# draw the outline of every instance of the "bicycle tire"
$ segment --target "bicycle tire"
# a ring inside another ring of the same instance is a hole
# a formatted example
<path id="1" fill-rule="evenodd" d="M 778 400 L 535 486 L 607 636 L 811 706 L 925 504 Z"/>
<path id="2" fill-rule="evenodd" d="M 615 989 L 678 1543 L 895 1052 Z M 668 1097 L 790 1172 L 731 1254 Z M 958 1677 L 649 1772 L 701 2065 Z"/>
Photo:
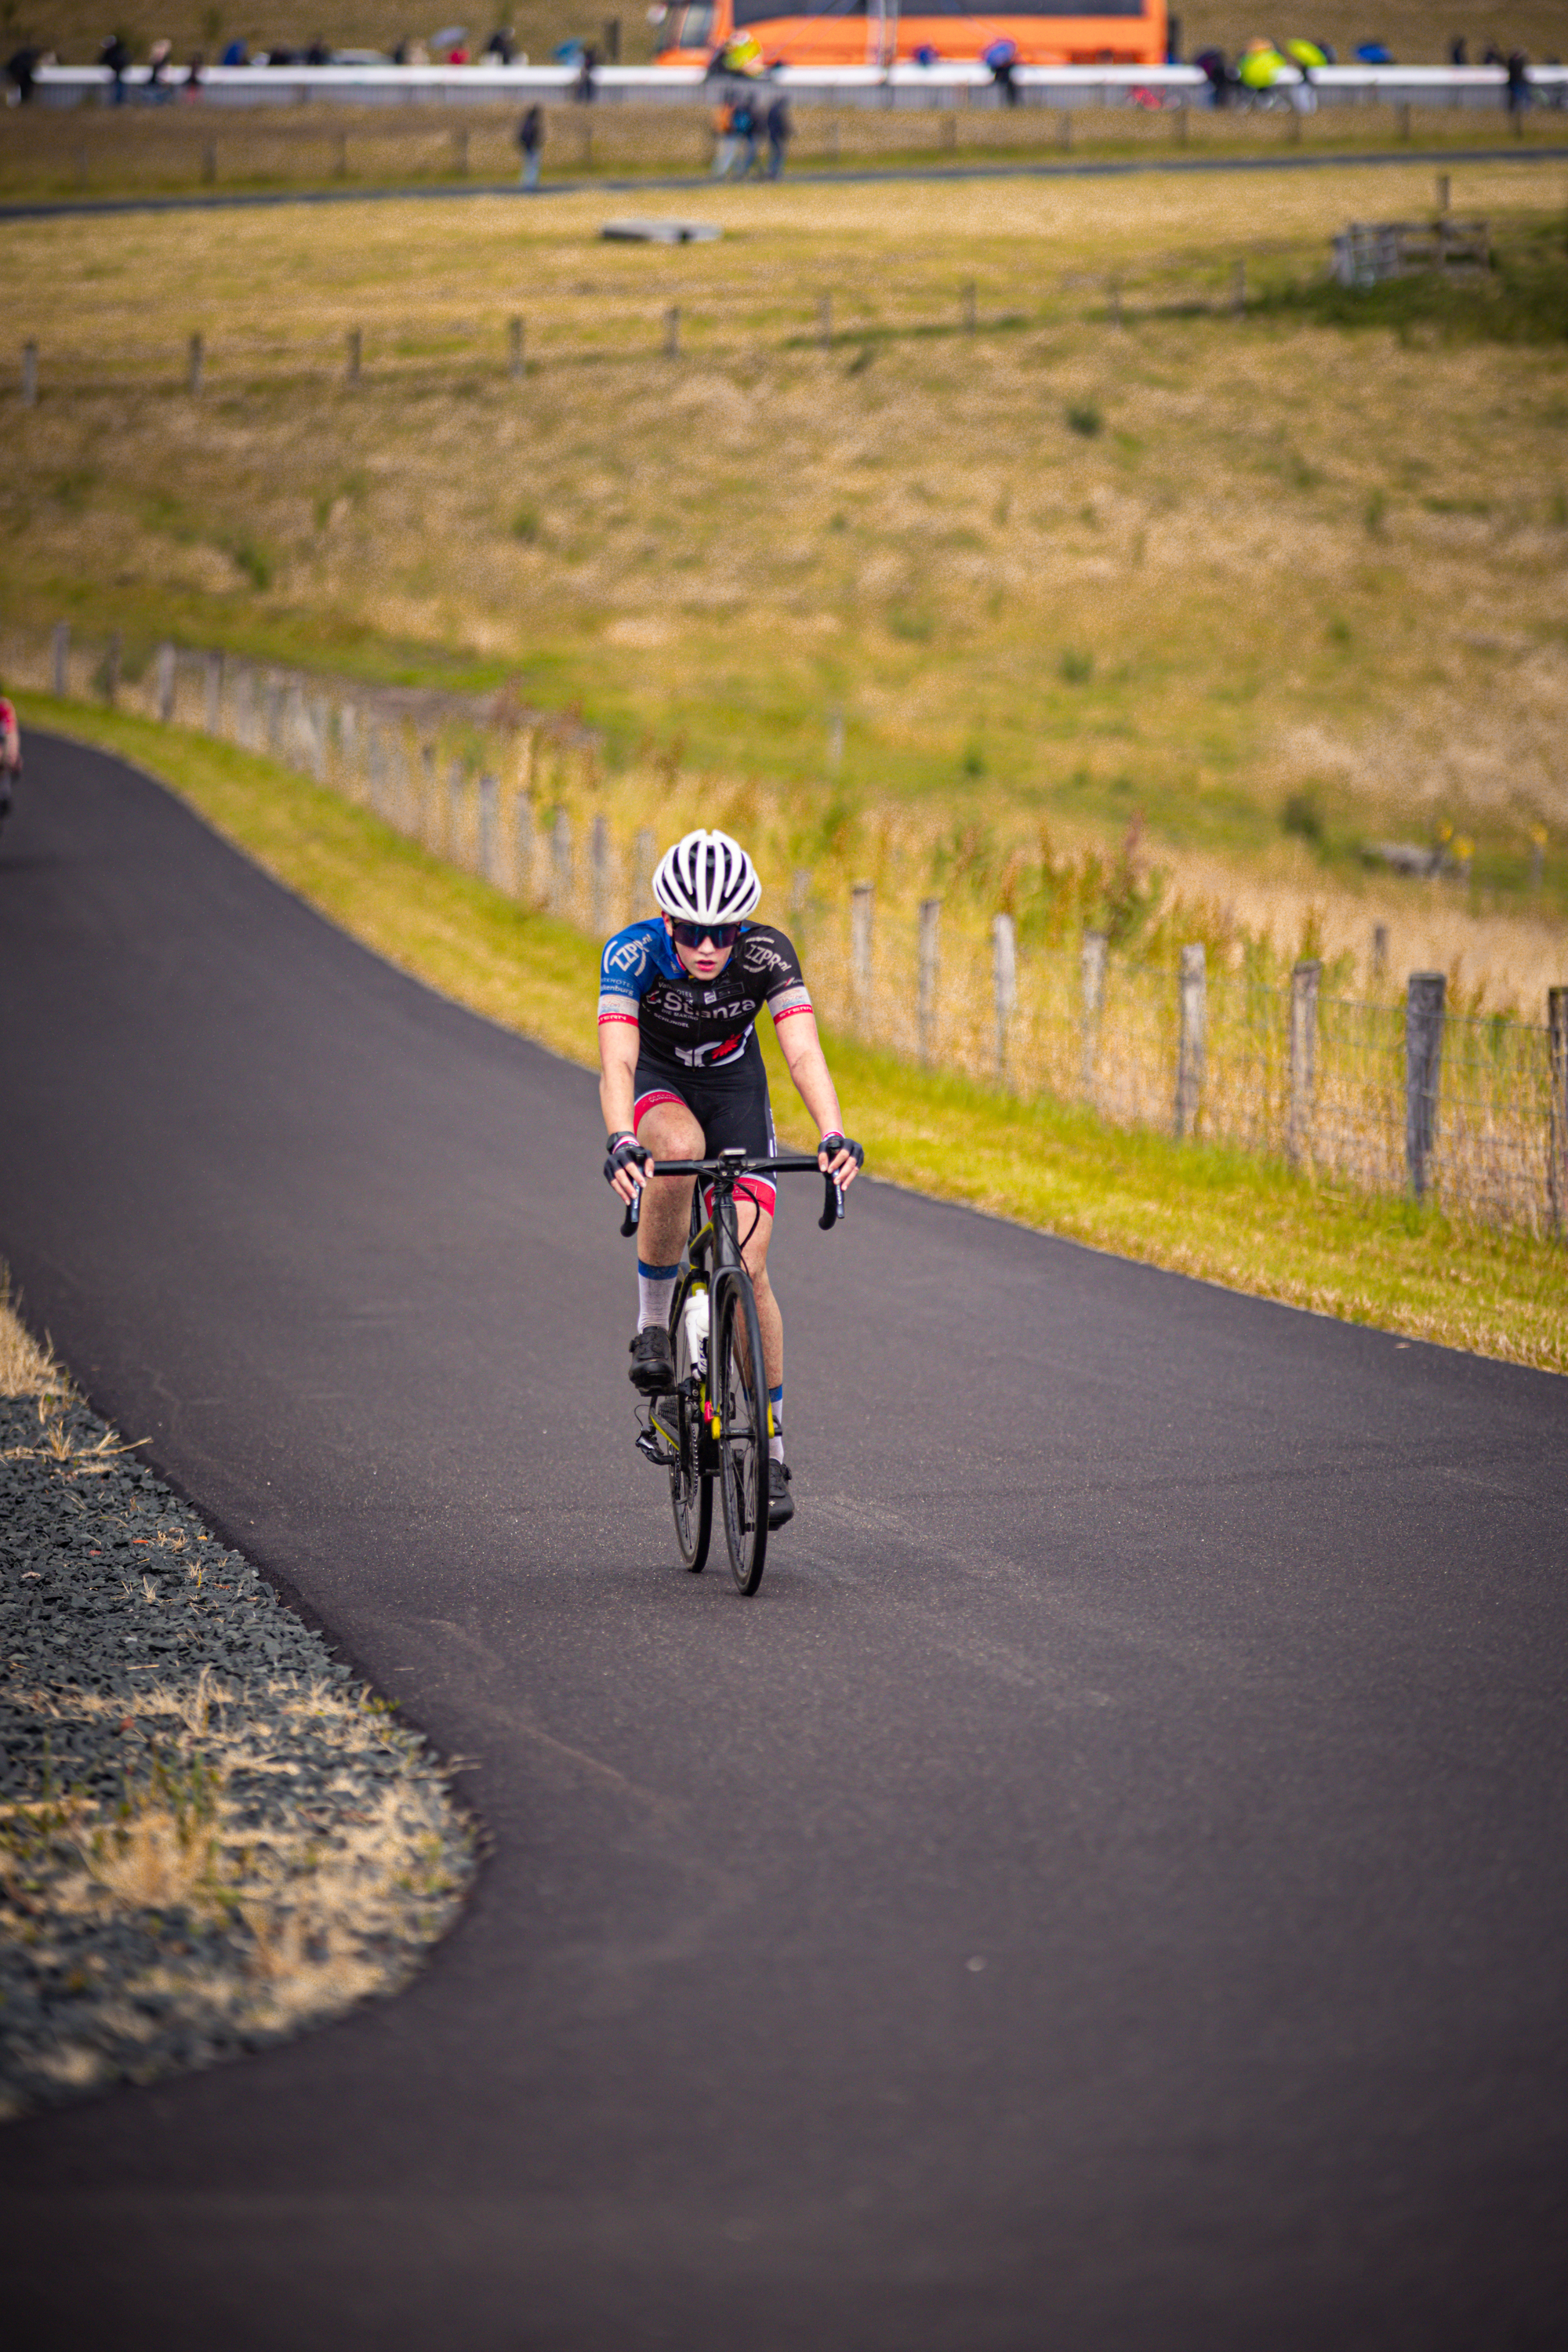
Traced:
<path id="1" fill-rule="evenodd" d="M 675 1420 L 678 1460 L 669 1472 L 671 1503 L 680 1559 L 689 1572 L 700 1574 L 706 1564 L 711 1538 L 713 1506 L 713 1477 L 698 1467 L 700 1433 L 694 1395 L 688 1384 L 693 1369 L 686 1341 L 683 1293 L 679 1286 L 671 1317 L 671 1338 L 677 1380 Z"/>
<path id="2" fill-rule="evenodd" d="M 768 1528 L 768 1396 L 758 1317 L 750 1281 L 736 1274 L 724 1280 L 710 1389 L 720 1418 L 720 1485 L 727 1545 L 736 1586 L 746 1598 L 757 1591 L 764 1568 Z"/>

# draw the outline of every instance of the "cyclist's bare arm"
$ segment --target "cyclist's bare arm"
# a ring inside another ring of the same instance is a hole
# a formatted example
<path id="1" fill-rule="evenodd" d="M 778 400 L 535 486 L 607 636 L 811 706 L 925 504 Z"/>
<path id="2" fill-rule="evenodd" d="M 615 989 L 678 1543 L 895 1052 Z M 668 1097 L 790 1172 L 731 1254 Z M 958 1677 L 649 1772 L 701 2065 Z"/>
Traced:
<path id="1" fill-rule="evenodd" d="M 843 1135 L 841 1109 L 821 1045 L 815 1014 L 807 1010 L 795 1011 L 776 1024 L 775 1032 L 788 1071 L 821 1136 Z M 826 1153 L 818 1152 L 818 1167 L 835 1176 L 842 1188 L 847 1188 L 858 1171 L 853 1154 L 846 1149 L 835 1154 L 830 1161 Z"/>
<path id="2" fill-rule="evenodd" d="M 600 1102 L 607 1136 L 634 1133 L 635 1078 L 639 1046 L 639 1026 L 635 1021 L 617 1019 L 603 1022 L 598 1032 L 601 1058 Z M 616 1171 L 612 1189 L 629 1204 L 638 1185 L 645 1183 L 653 1168 L 650 1160 L 646 1172 L 634 1165 Z"/>

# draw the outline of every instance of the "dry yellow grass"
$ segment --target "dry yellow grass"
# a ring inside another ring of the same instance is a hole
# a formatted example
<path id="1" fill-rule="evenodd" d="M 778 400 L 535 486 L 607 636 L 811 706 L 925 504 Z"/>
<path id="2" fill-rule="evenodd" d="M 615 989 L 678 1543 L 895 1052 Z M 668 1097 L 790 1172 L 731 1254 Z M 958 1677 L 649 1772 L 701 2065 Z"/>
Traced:
<path id="1" fill-rule="evenodd" d="M 28 2025 L 5 2047 L 0 2118 L 60 2089 L 83 2090 L 123 2074 L 139 2080 L 254 2041 L 295 2032 L 372 1994 L 395 1990 L 455 1913 L 472 1858 L 445 1786 L 380 1700 L 329 1679 L 272 1678 L 260 1689 L 201 1670 L 139 1687 L 133 1701 L 79 1685 L 73 1654 L 47 1649 L 47 1679 L 16 1632 L 4 1702 L 20 1754 L 46 1757 L 42 1795 L 0 1805 L 0 1937 L 23 1949 L 37 1981 L 71 1980 L 70 2026 L 52 2037 Z M 128 1449 L 109 1432 L 93 1441 L 68 1422 L 69 1383 L 0 1294 L 0 1391 L 29 1441 L 6 1447 L 6 1460 L 48 1484 L 102 1474 Z M 184 1529 L 161 1524 L 132 1603 L 161 1623 L 201 1589 L 208 1566 Z M 53 1785 L 47 1734 L 57 1758 L 71 1747 L 71 1727 L 98 1719 L 127 1735 L 121 1800 Z M 95 1931 L 120 1920 L 157 1954 L 127 1971 L 106 1968 Z M 272 1808 L 258 1831 L 258 1789 L 268 1783 L 292 1795 L 302 1746 L 312 1755 L 308 1801 Z M 171 2056 L 170 2017 L 179 2021 L 181 2050 Z"/>
<path id="2" fill-rule="evenodd" d="M 597 720 L 635 798 L 655 772 L 821 784 L 834 711 L 845 714 L 842 785 L 859 806 L 922 803 L 917 831 L 978 820 L 1009 835 L 1104 845 L 1144 809 L 1153 854 L 1179 886 L 1292 948 L 1310 922 L 1364 969 L 1373 924 L 1389 927 L 1391 972 L 1435 963 L 1539 1019 L 1542 989 L 1560 979 L 1568 787 L 1557 750 L 1568 701 L 1563 348 L 1403 343 L 1394 334 L 1223 315 L 1232 261 L 1246 257 L 1254 287 L 1316 268 L 1345 218 L 1425 211 L 1431 173 L 1388 168 L 1229 179 L 709 190 L 679 200 L 728 231 L 721 247 L 650 252 L 598 244 L 602 198 L 515 204 L 426 206 L 17 226 L 0 268 L 14 329 L 43 345 L 45 402 L 16 423 L 20 462 L 0 492 L 15 565 L 3 593 L 13 615 L 125 629 L 132 667 L 159 633 L 385 676 L 520 678 L 530 698 Z M 1481 837 L 1477 895 L 1365 879 L 1344 855 L 1324 870 L 1279 831 L 1288 794 L 1317 793 L 1332 834 L 1426 835 L 1442 819 Z M 1521 235 L 1562 204 L 1554 173 L 1479 164 L 1454 170 L 1453 206 Z M 209 394 L 195 404 L 174 389 L 184 336 L 208 336 Z M 522 388 L 505 380 L 505 320 L 525 314 L 532 371 Z M 1551 830 L 1546 898 L 1523 902 L 1531 825 Z M 347 330 L 363 330 L 366 381 L 353 393 L 338 380 Z M 681 308 L 682 360 L 658 355 L 668 304 Z M 833 296 L 834 347 L 813 341 L 822 293 Z M 953 332 L 972 278 L 983 332 Z M 1128 325 L 1106 322 L 1110 280 L 1122 286 Z"/>

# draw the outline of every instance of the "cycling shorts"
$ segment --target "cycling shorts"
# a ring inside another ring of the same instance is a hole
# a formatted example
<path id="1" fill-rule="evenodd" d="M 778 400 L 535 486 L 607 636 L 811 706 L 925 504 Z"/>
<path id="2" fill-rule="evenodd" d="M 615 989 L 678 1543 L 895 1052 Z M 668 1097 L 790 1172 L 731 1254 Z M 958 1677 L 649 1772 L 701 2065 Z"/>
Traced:
<path id="1" fill-rule="evenodd" d="M 726 1149 L 740 1148 L 750 1157 L 776 1157 L 767 1079 L 760 1051 L 745 1055 L 740 1065 L 715 1071 L 689 1069 L 642 1054 L 635 1076 L 634 1127 L 639 1127 L 646 1113 L 660 1102 L 679 1102 L 689 1110 L 703 1129 L 703 1157 L 713 1158 Z M 773 1216 L 777 1191 L 772 1180 L 759 1175 L 744 1177 L 735 1186 L 736 1198 L 749 1198 Z"/>

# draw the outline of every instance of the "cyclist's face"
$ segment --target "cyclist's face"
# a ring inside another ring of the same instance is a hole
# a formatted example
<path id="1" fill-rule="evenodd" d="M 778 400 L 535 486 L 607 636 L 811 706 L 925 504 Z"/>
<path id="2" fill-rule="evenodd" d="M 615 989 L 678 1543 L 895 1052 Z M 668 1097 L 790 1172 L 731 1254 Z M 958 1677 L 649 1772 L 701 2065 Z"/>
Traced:
<path id="1" fill-rule="evenodd" d="M 684 968 L 695 977 L 709 980 L 722 971 L 733 952 L 732 945 L 721 947 L 710 937 L 702 936 L 695 947 L 686 945 L 675 936 L 675 927 L 670 918 L 665 916 L 665 924 L 679 960 Z"/>

